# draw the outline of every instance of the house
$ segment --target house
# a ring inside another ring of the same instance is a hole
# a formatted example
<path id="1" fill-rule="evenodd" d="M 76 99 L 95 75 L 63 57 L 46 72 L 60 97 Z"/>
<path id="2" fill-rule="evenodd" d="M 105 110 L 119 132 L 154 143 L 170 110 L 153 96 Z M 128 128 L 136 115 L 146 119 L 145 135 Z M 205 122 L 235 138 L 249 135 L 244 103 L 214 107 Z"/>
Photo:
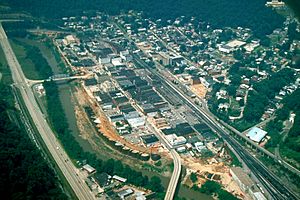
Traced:
<path id="1" fill-rule="evenodd" d="M 108 185 L 109 185 L 111 177 L 111 176 L 106 173 L 95 173 L 93 177 L 94 177 L 95 181 L 99 184 L 100 187 L 104 187 Z"/>

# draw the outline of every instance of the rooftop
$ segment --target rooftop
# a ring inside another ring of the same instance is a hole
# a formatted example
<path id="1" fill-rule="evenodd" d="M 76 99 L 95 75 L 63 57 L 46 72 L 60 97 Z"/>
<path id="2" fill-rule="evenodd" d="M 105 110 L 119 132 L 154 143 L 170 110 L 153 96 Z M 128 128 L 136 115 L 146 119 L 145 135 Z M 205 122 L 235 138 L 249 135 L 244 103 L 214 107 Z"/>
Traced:
<path id="1" fill-rule="evenodd" d="M 245 135 L 255 142 L 259 142 L 258 143 L 267 135 L 267 132 L 257 127 L 254 127 Z"/>

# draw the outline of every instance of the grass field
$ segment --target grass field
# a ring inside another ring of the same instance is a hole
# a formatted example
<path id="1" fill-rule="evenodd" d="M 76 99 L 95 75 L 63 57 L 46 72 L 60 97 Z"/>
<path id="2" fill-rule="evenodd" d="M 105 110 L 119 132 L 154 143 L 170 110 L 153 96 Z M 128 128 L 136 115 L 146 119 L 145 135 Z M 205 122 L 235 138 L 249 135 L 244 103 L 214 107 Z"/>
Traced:
<path id="1" fill-rule="evenodd" d="M 24 46 L 17 40 L 10 40 L 11 45 L 15 53 L 26 77 L 29 79 L 41 79 L 41 78 L 37 71 L 36 71 L 34 63 L 28 58 L 27 57 L 26 50 Z"/>

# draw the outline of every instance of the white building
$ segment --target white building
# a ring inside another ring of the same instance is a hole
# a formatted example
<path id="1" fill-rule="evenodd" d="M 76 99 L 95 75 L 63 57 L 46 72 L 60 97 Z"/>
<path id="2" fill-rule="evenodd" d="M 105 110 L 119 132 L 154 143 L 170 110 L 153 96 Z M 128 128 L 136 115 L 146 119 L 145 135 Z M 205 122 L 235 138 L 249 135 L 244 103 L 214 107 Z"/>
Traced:
<path id="1" fill-rule="evenodd" d="M 262 141 L 261 140 L 267 135 L 267 132 L 257 127 L 253 127 L 246 135 L 248 137 L 253 141 L 258 143 Z"/>
<path id="2" fill-rule="evenodd" d="M 200 154 L 202 150 L 206 149 L 206 147 L 203 142 L 198 142 L 194 143 L 194 145 L 196 149 Z"/>
<path id="3" fill-rule="evenodd" d="M 187 141 L 183 136 L 178 136 L 175 134 L 169 134 L 171 135 L 167 135 L 166 137 L 169 142 L 172 146 L 176 146 L 185 144 Z"/>
<path id="4" fill-rule="evenodd" d="M 135 118 L 127 119 L 129 125 L 133 128 L 135 128 L 140 127 L 145 125 L 145 119 L 142 117 L 139 117 Z"/>
<path id="5" fill-rule="evenodd" d="M 128 50 L 124 51 L 122 51 L 120 52 L 120 56 L 122 59 L 123 60 L 126 62 L 131 61 L 132 60 L 132 56 L 130 54 Z"/>
<path id="6" fill-rule="evenodd" d="M 90 174 L 96 171 L 96 169 L 87 164 L 83 166 L 83 169 L 86 171 Z"/>

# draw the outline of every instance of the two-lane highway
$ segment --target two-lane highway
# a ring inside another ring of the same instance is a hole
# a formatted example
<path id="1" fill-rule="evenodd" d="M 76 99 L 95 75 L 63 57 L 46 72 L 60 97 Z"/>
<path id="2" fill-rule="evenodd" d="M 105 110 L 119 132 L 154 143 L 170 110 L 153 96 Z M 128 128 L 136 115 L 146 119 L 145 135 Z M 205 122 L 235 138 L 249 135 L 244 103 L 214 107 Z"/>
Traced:
<path id="1" fill-rule="evenodd" d="M 48 124 L 37 103 L 33 93 L 29 85 L 27 82 L 20 65 L 12 49 L 5 33 L 1 24 L 0 25 L 0 43 L 1 45 L 11 71 L 15 86 L 18 88 L 30 115 L 40 135 L 53 158 L 73 190 L 77 197 L 81 200 L 91 200 L 95 199 L 94 195 L 90 191 L 83 179 L 77 176 L 77 170 L 73 163 L 70 160 L 70 159 L 55 136 L 55 135 Z"/>
<path id="2" fill-rule="evenodd" d="M 165 200 L 172 200 L 174 198 L 176 190 L 176 188 L 178 184 L 181 173 L 181 164 L 180 157 L 177 152 L 173 149 L 169 152 L 172 154 L 174 165 L 174 169 L 169 183 L 168 187 L 166 191 Z"/>

